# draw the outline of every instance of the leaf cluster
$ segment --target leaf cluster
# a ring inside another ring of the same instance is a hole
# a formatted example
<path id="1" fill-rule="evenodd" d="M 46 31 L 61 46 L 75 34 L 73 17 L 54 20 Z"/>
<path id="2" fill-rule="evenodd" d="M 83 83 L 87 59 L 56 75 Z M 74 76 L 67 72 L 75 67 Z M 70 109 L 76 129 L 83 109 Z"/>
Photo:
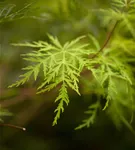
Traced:
<path id="1" fill-rule="evenodd" d="M 18 81 L 17 81 L 8 87 L 17 87 L 22 85 L 29 81 L 32 77 L 36 81 L 37 79 L 41 79 L 39 84 L 37 88 L 37 94 L 38 94 L 50 91 L 55 88 L 58 89 L 58 95 L 55 100 L 58 105 L 54 112 L 56 114 L 52 125 L 56 125 L 61 115 L 64 111 L 65 107 L 69 104 L 70 100 L 69 95 L 69 89 L 71 89 L 81 96 L 80 89 L 80 80 L 82 77 L 81 73 L 86 70 L 91 71 L 91 78 L 86 81 L 90 88 L 92 82 L 96 85 L 95 89 L 91 89 L 97 94 L 97 97 L 104 97 L 105 101 L 105 105 L 101 108 L 101 99 L 97 100 L 95 103 L 90 105 L 88 111 L 85 113 L 90 116 L 86 119 L 82 121 L 84 122 L 75 129 L 80 129 L 84 127 L 88 127 L 95 122 L 97 115 L 97 111 L 104 111 L 108 114 L 115 124 L 119 127 L 123 123 L 132 131 L 134 132 L 130 124 L 133 119 L 133 115 L 135 111 L 135 100 L 134 87 L 135 79 L 134 74 L 133 67 L 129 62 L 135 62 L 135 45 L 135 26 L 134 22 L 135 18 L 135 0 L 112 0 L 112 4 L 110 9 L 102 9 L 96 10 L 97 14 L 100 12 L 103 16 L 102 17 L 102 24 L 110 29 L 114 24 L 114 23 L 118 23 L 114 32 L 114 36 L 111 42 L 107 38 L 107 43 L 104 44 L 102 48 L 99 43 L 97 38 L 91 35 L 78 37 L 74 40 L 65 42 L 65 44 L 61 44 L 58 38 L 48 34 L 49 42 L 43 41 L 37 41 L 22 43 L 13 44 L 11 45 L 25 47 L 29 47 L 34 50 L 22 55 L 23 59 L 27 62 L 28 65 L 21 69 L 25 72 L 20 77 Z M 127 30 L 130 34 L 130 38 L 127 38 Z M 96 92 L 97 88 L 100 89 L 100 93 Z M 42 74 L 42 78 L 39 78 L 40 74 Z M 113 34 L 110 32 L 110 37 Z M 119 32 L 122 30 L 124 33 Z M 121 29 L 125 29 L 124 31 Z"/>
<path id="2" fill-rule="evenodd" d="M 26 71 L 26 73 L 22 75 L 21 74 L 21 79 L 10 86 L 9 87 L 17 86 L 15 87 L 17 87 L 23 84 L 30 79 L 31 76 L 33 76 L 35 81 L 36 80 L 38 76 L 40 71 L 43 70 L 44 77 L 42 82 L 37 89 L 38 90 L 37 94 L 52 90 L 54 88 L 59 85 L 60 85 L 59 95 L 58 96 L 55 101 L 55 102 L 59 102 L 58 106 L 55 111 L 56 112 L 56 116 L 54 120 L 53 125 L 57 124 L 58 117 L 59 119 L 60 117 L 60 113 L 64 111 L 64 102 L 67 106 L 69 102 L 69 99 L 67 89 L 68 87 L 75 91 L 76 93 L 80 95 L 78 83 L 79 83 L 79 78 L 80 74 L 86 63 L 86 59 L 88 55 L 94 53 L 85 47 L 88 47 L 88 44 L 80 44 L 79 40 L 82 40 L 85 36 L 80 37 L 70 42 L 66 42 L 63 46 L 61 44 L 57 38 L 50 35 L 48 35 L 49 38 L 51 43 L 49 43 L 42 41 L 30 43 L 18 44 L 13 44 L 16 46 L 26 46 L 35 48 L 39 49 L 30 53 L 24 54 L 22 55 L 26 61 L 30 62 L 33 64 L 30 66 L 28 66 L 22 69 Z"/>

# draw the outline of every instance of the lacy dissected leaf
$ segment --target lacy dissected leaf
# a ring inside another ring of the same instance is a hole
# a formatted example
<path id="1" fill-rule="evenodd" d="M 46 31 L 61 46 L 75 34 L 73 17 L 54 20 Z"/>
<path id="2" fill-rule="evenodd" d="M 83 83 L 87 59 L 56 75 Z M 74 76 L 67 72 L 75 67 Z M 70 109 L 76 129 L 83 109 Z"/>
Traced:
<path id="1" fill-rule="evenodd" d="M 99 111 L 100 106 L 100 102 L 98 101 L 94 103 L 95 104 L 90 105 L 88 111 L 84 111 L 86 112 L 84 113 L 89 115 L 89 117 L 82 121 L 83 123 L 79 125 L 79 126 L 74 129 L 78 130 L 76 129 L 81 129 L 85 127 L 87 127 L 87 128 L 91 126 L 91 123 L 92 125 L 95 121 L 97 114 L 98 109 Z"/>
<path id="2" fill-rule="evenodd" d="M 98 68 L 97 70 L 97 68 L 93 68 L 89 67 L 89 66 L 88 64 L 88 69 L 92 71 L 92 73 L 95 78 L 101 85 L 103 87 L 106 80 L 112 77 L 119 78 L 124 80 L 130 83 L 131 85 L 132 83 L 132 75 L 130 70 L 126 64 L 126 63 L 124 64 L 122 60 L 119 58 L 115 56 L 111 55 L 110 57 L 108 56 L 109 57 L 102 56 L 98 58 L 96 62 L 98 62 L 100 64 Z"/>
<path id="3" fill-rule="evenodd" d="M 135 10 L 134 13 L 130 14 L 129 13 L 125 14 L 123 14 L 122 19 L 122 20 L 119 25 L 119 28 L 117 29 L 121 29 L 124 28 L 126 32 L 127 31 L 130 32 L 130 33 L 133 37 L 135 40 L 135 23 L 134 25 L 135 19 Z"/>
<path id="4" fill-rule="evenodd" d="M 102 21 L 103 26 L 107 26 L 113 22 L 118 21 L 120 21 L 120 27 L 118 28 L 123 28 L 124 25 L 129 31 L 130 31 L 134 38 L 135 34 L 134 31 L 134 27 L 133 23 L 135 19 L 135 1 L 133 0 L 112 0 L 112 8 L 106 9 L 100 9 L 95 11 L 100 13 L 100 15 L 103 15 L 104 19 Z"/>
<path id="5" fill-rule="evenodd" d="M 131 124 L 133 120 L 135 109 L 135 102 L 133 94 L 133 88 L 127 84 L 127 82 L 123 80 L 119 80 L 119 82 L 118 83 L 118 79 L 112 79 L 116 90 L 117 90 L 117 93 L 113 91 L 109 91 L 109 92 L 108 96 L 110 97 L 109 108 L 108 106 L 107 112 L 113 121 L 115 125 L 119 128 L 121 127 L 122 123 L 124 123 L 134 134 L 135 132 L 132 127 Z"/>
<path id="6" fill-rule="evenodd" d="M 90 88 L 90 92 L 94 93 L 98 96 L 104 96 L 106 101 L 104 106 L 102 110 L 107 111 L 114 123 L 119 126 L 122 122 L 130 128 L 128 129 L 133 130 L 129 123 L 130 119 L 128 117 L 128 113 L 133 121 L 133 114 L 135 110 L 135 95 L 133 95 L 134 87 L 134 77 L 132 73 L 133 67 L 128 63 L 129 59 L 133 62 L 135 62 L 134 56 L 135 54 L 135 40 L 134 42 L 135 34 L 135 0 L 112 0 L 112 8 L 104 10 L 105 9 L 100 9 L 96 12 L 100 12 L 100 16 L 102 20 L 102 24 L 110 28 L 115 22 L 116 26 L 115 31 L 120 31 L 124 28 L 123 33 L 128 31 L 127 36 L 130 32 L 130 38 L 119 35 L 119 33 L 113 31 L 108 34 L 108 38 L 103 45 L 105 47 L 101 48 L 98 40 L 93 36 L 89 34 L 88 36 L 90 40 L 93 44 L 88 48 L 89 43 L 84 44 L 82 41 L 85 36 L 80 37 L 70 42 L 66 42 L 63 46 L 60 42 L 57 37 L 55 37 L 48 35 L 50 42 L 42 41 L 21 43 L 12 45 L 17 46 L 25 46 L 34 49 L 33 51 L 22 55 L 23 59 L 27 62 L 28 65 L 21 69 L 26 72 L 20 76 L 20 79 L 13 84 L 8 87 L 17 87 L 22 85 L 29 81 L 31 77 L 35 80 L 40 79 L 40 83 L 37 89 L 37 93 L 43 93 L 51 90 L 56 87 L 60 88 L 59 89 L 58 95 L 55 100 L 58 105 L 54 112 L 56 113 L 54 118 L 53 125 L 56 125 L 60 116 L 64 111 L 65 106 L 69 105 L 69 97 L 68 88 L 70 88 L 80 95 L 79 86 L 79 82 L 80 74 L 84 68 L 89 70 L 92 75 L 89 79 L 85 80 L 82 78 L 87 85 L 87 88 Z M 84 127 L 88 127 L 93 124 L 96 118 L 98 109 L 100 108 L 100 100 L 91 105 L 86 113 L 90 116 L 82 122 L 76 129 L 80 129 Z M 66 7 L 64 2 L 60 3 L 59 9 L 52 12 L 51 16 L 55 18 L 56 16 L 61 17 L 61 13 L 65 11 L 64 17 L 69 18 L 69 14 L 70 10 Z M 12 15 L 9 15 L 13 8 L 11 7 L 8 12 L 7 9 L 0 9 L 2 15 L 5 18 L 11 17 L 12 19 Z M 115 37 L 110 43 L 110 38 L 113 34 L 115 32 Z M 2 14 L 6 14 L 6 17 Z M 7 13 L 2 13 L 6 11 Z"/>
<path id="7" fill-rule="evenodd" d="M 115 38 L 111 43 L 111 47 L 110 51 L 112 54 L 112 55 L 124 57 L 124 61 L 127 59 L 129 59 L 134 58 L 134 62 L 135 60 L 135 40 L 127 38 L 122 37 L 120 36 L 116 36 Z M 121 42 L 122 41 L 124 42 Z M 130 58 L 129 57 L 130 55 Z"/>
<path id="8" fill-rule="evenodd" d="M 114 8 L 119 8 L 117 9 L 123 8 L 121 9 L 126 8 L 128 7 L 129 10 L 129 8 L 132 9 L 135 7 L 135 1 L 133 0 L 112 0 L 112 2 L 111 3 Z"/>
<path id="9" fill-rule="evenodd" d="M 126 0 L 124 1 L 125 0 L 121 1 L 124 5 L 124 6 L 122 10 L 122 14 L 121 18 L 122 16 L 118 29 L 119 30 L 123 28 L 124 30 L 125 31 L 130 32 L 134 39 L 135 39 L 135 23 L 134 25 L 135 19 L 135 0 Z"/>
<path id="10" fill-rule="evenodd" d="M 56 101 L 59 101 L 59 105 L 55 111 L 56 112 L 56 116 L 54 120 L 53 125 L 57 124 L 57 120 L 60 116 L 60 112 L 64 112 L 64 106 L 63 108 L 64 103 L 68 104 L 69 99 L 68 98 L 67 90 L 68 86 L 70 88 L 80 95 L 78 83 L 79 83 L 79 77 L 81 72 L 85 65 L 86 61 L 86 59 L 91 52 L 90 49 L 87 49 L 88 44 L 83 44 L 79 41 L 85 37 L 85 36 L 80 37 L 70 42 L 68 42 L 63 45 L 62 46 L 58 39 L 50 35 L 48 35 L 49 38 L 51 43 L 48 43 L 43 41 L 28 43 L 13 44 L 13 45 L 18 46 L 26 46 L 39 49 L 26 54 L 22 55 L 26 61 L 31 62 L 29 63 L 33 64 L 22 69 L 26 71 L 27 72 L 20 76 L 21 79 L 17 81 L 9 87 L 13 87 L 15 86 L 17 87 L 23 84 L 29 80 L 31 76 L 33 76 L 35 80 L 36 80 L 40 72 L 43 70 L 44 75 L 44 79 L 45 80 L 41 81 L 41 85 L 37 88 L 38 90 L 37 94 L 38 93 L 42 93 L 48 91 L 49 91 L 58 85 L 62 85 L 61 86 L 58 97 L 57 96 Z"/>
<path id="11" fill-rule="evenodd" d="M 98 70 L 97 68 L 93 68 L 90 66 L 88 66 L 89 71 L 90 70 L 97 81 L 104 90 L 104 95 L 106 99 L 106 102 L 104 107 L 103 110 L 109 110 L 111 116 L 116 125 L 118 124 L 118 126 L 123 122 L 128 128 L 134 132 L 130 124 L 129 125 L 129 120 L 128 120 L 126 115 L 130 113 L 130 117 L 134 113 L 135 109 L 134 110 L 135 102 L 134 97 L 131 91 L 129 90 L 133 91 L 134 90 L 133 83 L 134 78 L 132 73 L 131 72 L 131 68 L 128 68 L 128 64 L 125 63 L 127 62 L 123 62 L 121 58 L 115 56 L 118 56 L 116 55 L 112 55 L 105 57 L 104 55 L 97 58 L 96 58 L 100 65 L 98 66 Z"/>
<path id="12" fill-rule="evenodd" d="M 61 111 L 63 114 L 64 110 L 64 102 L 67 106 L 69 102 L 69 99 L 66 85 L 67 84 L 63 83 L 59 92 L 59 94 L 55 101 L 55 102 L 60 101 L 57 108 L 56 108 L 54 112 L 56 112 L 56 115 L 53 122 L 53 126 L 57 124 L 57 121 L 60 117 Z"/>

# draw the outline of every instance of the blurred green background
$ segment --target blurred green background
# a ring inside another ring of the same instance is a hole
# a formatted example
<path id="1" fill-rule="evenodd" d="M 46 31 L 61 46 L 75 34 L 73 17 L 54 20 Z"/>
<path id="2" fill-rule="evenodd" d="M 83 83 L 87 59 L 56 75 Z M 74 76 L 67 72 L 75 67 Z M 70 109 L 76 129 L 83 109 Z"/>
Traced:
<path id="1" fill-rule="evenodd" d="M 82 35 L 90 33 L 94 35 L 98 39 L 101 44 L 104 41 L 107 28 L 102 25 L 102 17 L 91 11 L 91 9 L 106 8 L 110 7 L 110 0 L 40 0 L 36 1 L 24 0 L 9 0 L 5 1 L 0 0 L 1 7 L 5 8 L 5 14 L 15 14 L 11 17 L 1 16 L 0 29 L 0 103 L 4 109 L 6 108 L 13 113 L 13 116 L 3 118 L 6 124 L 8 123 L 26 127 L 27 131 L 23 131 L 13 128 L 0 126 L 0 150 L 67 150 L 71 149 L 92 150 L 135 150 L 135 137 L 126 127 L 119 130 L 116 129 L 112 122 L 105 113 L 99 114 L 98 119 L 92 127 L 76 131 L 74 129 L 81 121 L 85 117 L 83 113 L 87 108 L 91 100 L 95 100 L 96 97 L 85 90 L 81 97 L 71 92 L 70 95 L 70 103 L 63 114 L 62 114 L 57 126 L 52 127 L 52 123 L 54 115 L 54 110 L 57 104 L 54 104 L 54 100 L 57 93 L 56 90 L 40 95 L 36 95 L 36 89 L 34 88 L 36 83 L 30 82 L 21 87 L 12 89 L 7 88 L 10 84 L 17 80 L 19 75 L 21 74 L 21 68 L 25 66 L 25 62 L 21 59 L 20 54 L 31 51 L 30 49 L 11 46 L 11 43 L 23 42 L 27 41 L 48 40 L 46 33 L 49 33 L 58 37 L 62 43 Z"/>

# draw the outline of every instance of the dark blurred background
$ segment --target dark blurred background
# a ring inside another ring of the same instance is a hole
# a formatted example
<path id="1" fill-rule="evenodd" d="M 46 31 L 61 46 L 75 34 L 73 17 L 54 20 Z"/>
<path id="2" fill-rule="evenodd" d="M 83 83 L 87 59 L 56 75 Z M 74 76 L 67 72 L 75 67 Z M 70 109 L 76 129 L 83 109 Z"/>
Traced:
<path id="1" fill-rule="evenodd" d="M 26 127 L 26 131 L 8 127 L 0 126 L 0 150 L 67 150 L 71 149 L 92 150 L 135 150 L 135 136 L 125 127 L 119 130 L 115 126 L 104 112 L 99 115 L 94 125 L 87 129 L 87 128 L 75 131 L 74 129 L 81 121 L 85 117 L 83 112 L 86 110 L 91 101 L 96 99 L 95 95 L 89 93 L 90 89 L 89 88 L 84 90 L 82 96 L 78 96 L 74 93 L 70 92 L 70 103 L 61 116 L 61 118 L 56 126 L 52 127 L 52 123 L 54 115 L 54 109 L 58 106 L 54 102 L 55 97 L 57 94 L 57 89 L 41 95 L 36 95 L 35 83 L 30 82 L 18 88 L 7 89 L 8 86 L 18 79 L 18 76 L 22 73 L 21 68 L 25 66 L 26 64 L 19 55 L 30 51 L 30 48 L 25 48 L 15 47 L 10 44 L 13 43 L 29 41 L 48 40 L 46 33 L 49 33 L 58 37 L 62 43 L 82 35 L 90 33 L 92 34 L 102 43 L 105 38 L 107 28 L 102 25 L 102 17 L 91 11 L 91 9 L 106 8 L 110 7 L 110 0 L 55 0 L 40 0 L 36 1 L 24 0 L 9 0 L 5 1 L 0 0 L 1 7 L 5 8 L 5 14 L 15 14 L 11 17 L 1 16 L 0 29 L 0 102 L 2 107 L 7 109 L 14 114 L 12 116 L 3 118 L 6 124 L 7 123 Z"/>

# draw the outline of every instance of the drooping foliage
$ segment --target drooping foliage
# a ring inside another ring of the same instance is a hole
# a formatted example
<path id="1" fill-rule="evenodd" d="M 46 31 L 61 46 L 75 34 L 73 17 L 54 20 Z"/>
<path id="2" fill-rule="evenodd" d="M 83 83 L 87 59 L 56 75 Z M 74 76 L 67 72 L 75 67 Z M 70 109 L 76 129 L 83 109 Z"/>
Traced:
<path id="1" fill-rule="evenodd" d="M 54 112 L 56 114 L 52 125 L 56 125 L 61 113 L 63 113 L 66 105 L 68 105 L 70 101 L 69 94 L 68 90 L 71 89 L 81 96 L 80 89 L 80 81 L 83 77 L 81 73 L 87 70 L 91 72 L 91 78 L 86 81 L 88 85 L 95 84 L 96 86 L 95 88 L 90 90 L 95 91 L 98 98 L 95 102 L 89 106 L 88 111 L 84 112 L 89 116 L 75 129 L 80 129 L 84 127 L 88 127 L 96 121 L 97 117 L 97 112 L 105 111 L 119 128 L 123 122 L 130 130 L 134 132 L 133 128 L 130 124 L 133 119 L 133 115 L 135 111 L 135 72 L 133 63 L 135 63 L 135 0 L 112 0 L 111 8 L 107 9 L 92 9 L 86 13 L 95 12 L 98 16 L 99 12 L 101 15 L 99 19 L 101 20 L 103 26 L 107 28 L 109 31 L 101 47 L 96 37 L 90 34 L 84 36 L 78 37 L 70 42 L 66 42 L 62 45 L 58 38 L 48 34 L 49 42 L 43 41 L 37 41 L 21 43 L 16 43 L 11 45 L 18 46 L 29 47 L 35 50 L 22 55 L 23 59 L 27 62 L 27 66 L 21 69 L 25 71 L 25 74 L 20 75 L 20 79 L 8 87 L 17 87 L 22 85 L 29 81 L 30 78 L 32 78 L 36 81 L 38 77 L 42 74 L 42 77 L 39 84 L 37 88 L 37 92 L 38 94 L 46 92 L 58 87 L 58 95 L 55 100 L 58 105 Z M 101 103 L 101 99 L 105 98 L 105 104 L 102 108 Z M 97 88 L 100 89 L 100 92 L 96 92 Z M 130 34 L 130 38 L 125 35 Z"/>

